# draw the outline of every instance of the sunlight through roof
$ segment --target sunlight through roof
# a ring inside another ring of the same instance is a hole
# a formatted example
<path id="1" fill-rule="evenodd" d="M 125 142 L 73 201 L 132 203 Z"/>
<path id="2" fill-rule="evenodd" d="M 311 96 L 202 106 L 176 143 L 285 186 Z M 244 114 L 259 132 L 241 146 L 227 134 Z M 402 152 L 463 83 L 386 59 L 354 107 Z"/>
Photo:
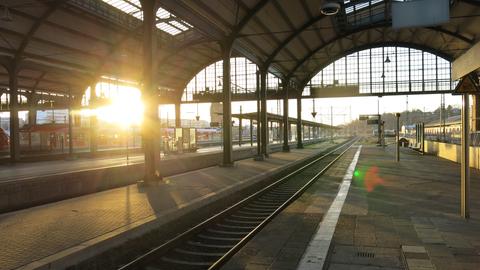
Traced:
<path id="1" fill-rule="evenodd" d="M 179 19 L 169 12 L 163 8 L 159 8 L 156 14 L 157 20 L 157 28 L 171 35 L 176 35 L 193 28 L 193 26 L 184 21 Z M 139 0 L 101 0 L 104 2 L 138 19 L 143 20 L 143 14 L 141 10 L 141 5 Z"/>

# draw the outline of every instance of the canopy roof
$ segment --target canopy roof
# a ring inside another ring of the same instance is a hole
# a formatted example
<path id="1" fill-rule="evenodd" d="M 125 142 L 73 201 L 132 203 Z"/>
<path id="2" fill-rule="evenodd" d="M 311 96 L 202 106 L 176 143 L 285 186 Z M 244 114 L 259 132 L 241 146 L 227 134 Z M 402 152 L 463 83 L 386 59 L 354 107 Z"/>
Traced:
<path id="1" fill-rule="evenodd" d="M 162 9 L 157 13 L 158 63 L 158 86 L 175 90 L 175 98 L 180 99 L 184 87 L 195 74 L 210 63 L 220 60 L 219 41 L 231 38 L 235 40 L 233 56 L 245 56 L 259 65 L 269 65 L 269 71 L 282 78 L 288 77 L 303 85 L 320 69 L 345 54 L 372 46 L 401 45 L 422 49 L 452 60 L 470 48 L 480 38 L 480 1 L 468 0 L 452 0 L 449 23 L 434 27 L 420 27 L 395 30 L 391 28 L 390 1 L 354 1 L 347 1 L 342 12 L 335 16 L 325 16 L 320 13 L 321 0 L 224 0 L 159 0 Z M 8 66 L 12 59 L 22 59 L 18 75 L 19 87 L 23 89 L 81 94 L 87 86 L 98 80 L 101 76 L 116 77 L 132 81 L 141 81 L 141 57 L 142 37 L 138 0 L 70 0 L 66 1 L 46 0 L 6 0 L 13 21 L 0 23 L 0 43 L 1 63 Z M 0 85 L 8 87 L 8 72 L 4 68 L 0 73 Z M 126 7 L 119 4 L 131 5 Z"/>

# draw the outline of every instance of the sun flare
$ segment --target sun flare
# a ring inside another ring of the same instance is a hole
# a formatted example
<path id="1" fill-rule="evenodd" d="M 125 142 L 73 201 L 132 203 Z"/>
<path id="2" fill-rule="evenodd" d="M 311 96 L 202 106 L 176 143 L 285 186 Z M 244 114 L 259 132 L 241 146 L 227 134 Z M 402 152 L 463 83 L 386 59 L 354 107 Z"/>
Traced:
<path id="1" fill-rule="evenodd" d="M 138 89 L 131 87 L 120 86 L 115 93 L 109 93 L 105 95 L 101 85 L 97 85 L 96 90 L 97 96 L 101 96 L 104 95 L 108 101 L 106 105 L 95 108 L 85 109 L 80 112 L 83 116 L 89 116 L 96 115 L 98 119 L 107 123 L 115 124 L 121 127 L 128 127 L 134 125 L 139 125 L 142 123 L 144 110 L 144 105 L 141 98 L 141 94 Z"/>

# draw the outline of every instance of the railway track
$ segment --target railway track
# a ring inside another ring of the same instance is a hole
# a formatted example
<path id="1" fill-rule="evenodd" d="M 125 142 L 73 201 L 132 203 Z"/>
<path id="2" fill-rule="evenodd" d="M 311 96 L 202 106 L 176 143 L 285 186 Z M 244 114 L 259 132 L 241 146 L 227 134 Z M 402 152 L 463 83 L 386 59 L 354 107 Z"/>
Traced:
<path id="1" fill-rule="evenodd" d="M 119 270 L 136 269 L 154 270 L 159 269 L 165 270 L 180 269 L 184 270 L 197 269 L 218 269 L 272 219 L 298 197 L 344 154 L 358 139 L 353 139 L 324 154 L 291 173 L 285 176 L 266 187 L 176 237 L 164 244 L 155 248 L 119 269 Z"/>

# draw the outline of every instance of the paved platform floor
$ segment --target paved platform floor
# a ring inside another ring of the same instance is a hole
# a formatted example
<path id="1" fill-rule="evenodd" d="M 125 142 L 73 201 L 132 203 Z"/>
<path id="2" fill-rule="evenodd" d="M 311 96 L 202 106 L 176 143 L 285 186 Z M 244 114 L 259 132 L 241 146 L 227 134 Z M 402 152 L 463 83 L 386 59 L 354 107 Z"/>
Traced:
<path id="1" fill-rule="evenodd" d="M 262 162 L 258 162 L 248 159 L 240 161 L 232 168 L 211 167 L 166 178 L 165 183 L 158 186 L 140 189 L 135 185 L 119 188 L 46 205 L 0 215 L 0 238 L 4 244 L 0 245 L 0 269 L 13 269 L 24 265 L 37 266 L 56 257 L 58 253 L 67 254 L 82 248 L 97 240 L 101 240 L 143 224 L 155 220 L 167 220 L 167 216 L 214 197 L 221 193 L 227 193 L 237 186 L 248 183 L 260 176 L 269 174 L 292 163 L 308 157 L 332 145 L 326 142 L 310 148 L 300 150 L 294 149 L 289 153 L 273 153 L 270 158 Z"/>
<path id="2" fill-rule="evenodd" d="M 15 181 L 32 177 L 46 176 L 61 173 L 66 173 L 85 170 L 106 168 L 110 167 L 131 165 L 134 164 L 143 163 L 144 159 L 144 154 L 130 154 L 127 161 L 127 155 L 116 155 L 112 157 L 84 158 L 80 158 L 72 160 L 61 160 L 19 163 L 15 164 L 0 164 L 0 182 Z M 188 153 L 177 155 L 168 155 L 162 158 L 167 159 L 186 157 L 208 153 L 222 153 L 221 147 L 215 145 L 214 147 L 202 148 L 195 153 Z M 241 146 L 242 149 L 250 148 L 250 144 Z M 239 149 L 239 146 L 235 144 L 234 149 Z"/>
<path id="3" fill-rule="evenodd" d="M 401 245 L 417 246 L 424 247 L 428 254 L 428 260 L 411 260 L 410 269 L 453 269 L 464 269 L 475 270 L 480 269 L 480 199 L 480 172 L 472 170 L 471 211 L 471 220 L 464 220 L 459 215 L 459 185 L 460 173 L 458 164 L 432 156 L 422 156 L 408 149 L 403 149 L 400 165 L 393 161 L 394 156 L 393 145 L 384 149 L 375 146 L 363 145 L 355 175 L 337 225 L 331 247 L 328 269 L 340 270 L 349 269 L 371 270 L 378 269 L 406 269 L 401 257 Z M 352 149 L 297 201 L 291 205 L 268 225 L 231 259 L 222 269 L 297 269 L 299 262 L 320 222 L 337 193 L 339 185 L 353 156 Z"/>

